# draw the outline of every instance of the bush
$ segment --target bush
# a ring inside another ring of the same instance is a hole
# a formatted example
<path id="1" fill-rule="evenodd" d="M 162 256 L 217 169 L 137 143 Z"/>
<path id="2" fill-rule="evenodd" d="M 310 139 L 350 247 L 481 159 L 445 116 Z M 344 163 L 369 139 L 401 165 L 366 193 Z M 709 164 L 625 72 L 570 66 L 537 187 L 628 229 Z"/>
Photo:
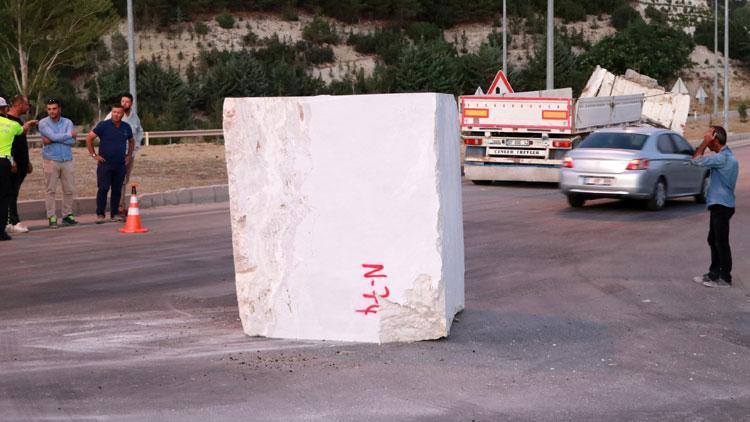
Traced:
<path id="1" fill-rule="evenodd" d="M 596 15 L 603 13 L 610 13 L 622 5 L 625 4 L 625 0 L 587 0 L 582 2 L 587 14 Z"/>
<path id="2" fill-rule="evenodd" d="M 208 34 L 210 29 L 209 28 L 204 22 L 198 22 L 194 23 L 194 29 L 196 34 L 203 36 Z"/>
<path id="3" fill-rule="evenodd" d="M 652 24 L 662 24 L 666 23 L 667 19 L 666 15 L 662 12 L 652 5 L 648 5 L 645 10 L 645 14 L 650 20 Z"/>
<path id="4" fill-rule="evenodd" d="M 144 127 L 148 130 L 165 130 L 188 129 L 194 127 L 192 115 L 190 111 L 190 92 L 187 86 L 181 79 L 177 71 L 171 68 L 163 69 L 157 61 L 141 61 L 137 65 L 138 95 L 138 111 Z M 102 73 L 100 81 L 102 104 L 110 104 L 119 101 L 120 94 L 128 89 L 128 73 L 127 66 L 123 64 L 115 67 L 106 72 Z M 96 93 L 94 84 L 88 84 L 89 98 L 94 100 Z"/>
<path id="5" fill-rule="evenodd" d="M 405 47 L 397 64 L 393 70 L 393 92 L 428 92 L 433 91 L 458 95 L 462 93 L 464 84 L 464 74 L 460 59 L 452 45 L 442 40 L 433 40 L 435 41 L 421 42 Z"/>
<path id="6" fill-rule="evenodd" d="M 573 88 L 574 95 L 578 95 L 590 73 L 587 67 L 581 65 L 581 58 L 573 53 L 570 46 L 557 32 L 554 47 L 554 79 L 556 88 L 567 87 Z M 546 37 L 540 37 L 526 68 L 513 70 L 509 76 L 515 91 L 521 91 L 540 90 L 545 88 L 546 84 Z"/>
<path id="7" fill-rule="evenodd" d="M 585 38 L 583 34 L 583 30 L 578 31 L 576 28 L 573 28 L 569 31 L 566 26 L 562 26 L 559 32 L 561 39 L 571 47 L 577 47 L 585 50 L 586 49 L 590 48 L 590 44 Z"/>
<path id="8" fill-rule="evenodd" d="M 338 44 L 339 38 L 335 30 L 326 20 L 319 16 L 315 16 L 311 22 L 303 28 L 302 33 L 303 39 L 314 44 L 320 45 L 325 43 L 330 44 Z"/>
<path id="9" fill-rule="evenodd" d="M 116 62 L 124 62 L 127 58 L 128 47 L 128 43 L 124 35 L 118 31 L 111 35 L 111 41 L 112 55 Z"/>
<path id="10" fill-rule="evenodd" d="M 250 31 L 242 37 L 242 41 L 244 46 L 249 46 L 247 47 L 259 45 L 258 44 L 260 40 L 258 36 L 252 31 Z"/>
<path id="11" fill-rule="evenodd" d="M 555 7 L 555 15 L 564 19 L 565 22 L 576 22 L 586 20 L 586 10 L 583 5 L 581 5 L 579 1 L 573 0 L 557 0 L 554 5 Z"/>
<path id="12" fill-rule="evenodd" d="M 299 16 L 296 9 L 291 5 L 287 3 L 283 7 L 280 14 L 282 19 L 286 21 L 295 21 L 295 22 L 299 20 Z"/>
<path id="13" fill-rule="evenodd" d="M 496 44 L 491 33 L 487 41 L 482 44 L 477 52 L 473 54 L 466 54 L 461 57 L 465 80 L 463 91 L 465 93 L 473 93 L 476 87 L 481 87 L 484 91 L 488 88 L 497 72 L 502 64 L 502 49 L 497 47 L 502 43 Z M 504 69 L 506 75 L 509 75 L 508 69 Z"/>
<path id="14" fill-rule="evenodd" d="M 234 17 L 226 11 L 225 11 L 217 15 L 215 18 L 220 27 L 224 29 L 231 29 L 234 27 L 235 21 Z"/>
<path id="15" fill-rule="evenodd" d="M 63 108 L 63 114 L 77 125 L 84 124 L 88 124 L 93 122 L 95 117 L 94 109 L 88 101 L 79 97 L 76 89 L 68 78 L 60 77 L 53 81 L 52 85 L 52 89 L 44 93 L 45 97 L 61 99 Z"/>
<path id="16" fill-rule="evenodd" d="M 443 38 L 443 31 L 435 24 L 427 22 L 413 22 L 406 29 L 406 35 L 415 42 L 420 41 L 425 41 Z"/>
<path id="17" fill-rule="evenodd" d="M 738 108 L 738 112 L 740 119 L 741 122 L 747 122 L 748 118 L 747 107 L 747 105 L 743 102 L 739 104 Z"/>
<path id="18" fill-rule="evenodd" d="M 199 63 L 194 73 L 194 82 L 190 88 L 194 93 L 192 105 L 208 114 L 211 118 L 216 117 L 219 124 L 221 115 L 221 103 L 224 97 L 239 96 L 297 96 L 314 95 L 323 92 L 324 84 L 320 79 L 309 76 L 304 63 L 295 47 L 284 44 L 277 36 L 273 36 L 265 41 L 266 47 L 256 50 L 245 50 L 234 52 L 213 50 L 209 52 L 204 51 L 200 54 Z"/>
<path id="19" fill-rule="evenodd" d="M 378 29 L 374 32 L 369 34 L 351 34 L 347 40 L 347 44 L 352 45 L 356 51 L 362 54 L 377 54 L 387 64 L 395 64 L 399 59 L 402 49 L 408 42 L 398 28 L 392 27 L 386 27 L 388 28 Z"/>
<path id="20" fill-rule="evenodd" d="M 317 46 L 304 41 L 299 41 L 296 45 L 297 50 L 303 54 L 304 58 L 307 63 L 317 65 L 325 63 L 333 63 L 335 60 L 335 55 L 333 49 L 329 46 Z"/>
<path id="21" fill-rule="evenodd" d="M 658 80 L 663 84 L 667 81 L 676 79 L 677 73 L 682 69 L 692 65 L 689 57 L 694 45 L 691 38 L 679 29 L 661 25 L 649 25 L 642 22 L 633 24 L 609 37 L 603 39 L 582 55 L 582 62 L 590 70 L 598 64 L 616 74 L 622 74 L 629 68 L 633 69 Z"/>
<path id="22" fill-rule="evenodd" d="M 615 28 L 619 30 L 623 30 L 631 24 L 638 22 L 642 22 L 643 20 L 639 12 L 634 9 L 628 4 L 624 4 L 613 11 L 611 20 L 612 24 Z"/>

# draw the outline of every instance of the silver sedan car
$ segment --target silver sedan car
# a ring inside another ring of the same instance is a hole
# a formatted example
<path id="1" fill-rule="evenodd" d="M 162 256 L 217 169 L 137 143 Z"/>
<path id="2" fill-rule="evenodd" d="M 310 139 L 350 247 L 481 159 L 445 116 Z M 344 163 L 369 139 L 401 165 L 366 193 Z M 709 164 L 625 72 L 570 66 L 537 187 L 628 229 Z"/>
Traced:
<path id="1" fill-rule="evenodd" d="M 600 130 L 592 133 L 565 156 L 561 172 L 560 187 L 572 207 L 582 207 L 587 199 L 604 198 L 630 198 L 646 200 L 649 209 L 660 210 L 665 206 L 667 199 L 679 197 L 694 196 L 697 202 L 705 203 L 709 179 L 707 169 L 694 165 L 691 160 L 694 150 L 682 136 L 670 130 L 653 128 L 618 128 Z"/>

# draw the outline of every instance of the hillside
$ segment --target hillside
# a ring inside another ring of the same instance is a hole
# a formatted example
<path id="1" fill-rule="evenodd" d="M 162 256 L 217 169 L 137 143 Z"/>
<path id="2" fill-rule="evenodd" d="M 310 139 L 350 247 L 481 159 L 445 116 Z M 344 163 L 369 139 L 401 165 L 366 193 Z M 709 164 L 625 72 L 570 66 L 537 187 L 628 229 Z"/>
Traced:
<path id="1" fill-rule="evenodd" d="M 213 49 L 231 51 L 237 51 L 247 47 L 242 39 L 251 33 L 259 39 L 270 38 L 276 33 L 283 42 L 292 45 L 303 40 L 302 29 L 314 19 L 311 14 L 299 13 L 297 21 L 287 21 L 277 14 L 238 12 L 233 14 L 237 22 L 232 29 L 224 29 L 217 23 L 215 15 L 200 15 L 193 23 L 173 27 L 169 32 L 147 29 L 139 31 L 136 40 L 138 61 L 156 59 L 160 64 L 178 69 L 183 76 L 189 64 L 197 65 L 200 51 Z M 349 76 L 355 76 L 361 69 L 366 76 L 371 76 L 378 60 L 378 55 L 358 53 L 353 46 L 346 44 L 345 39 L 348 34 L 366 34 L 389 25 L 388 21 L 373 21 L 350 24 L 328 19 L 337 34 L 344 34 L 342 42 L 331 46 L 335 57 L 334 63 L 312 65 L 310 73 L 328 83 Z M 701 85 L 711 98 L 713 89 L 713 65 L 715 58 L 714 53 L 704 46 L 696 45 L 690 57 L 695 66 L 682 69 L 680 75 L 687 85 L 693 97 Z M 443 38 L 454 45 L 458 51 L 476 53 L 492 32 L 501 30 L 490 22 L 480 23 L 460 24 L 443 31 Z M 568 33 L 579 33 L 587 43 L 593 44 L 618 31 L 611 25 L 611 16 L 604 14 L 599 16 L 587 15 L 585 21 L 568 23 L 557 17 L 555 26 L 567 28 Z M 516 67 L 525 67 L 536 45 L 536 37 L 523 30 L 524 26 L 511 19 L 510 26 L 511 37 L 508 54 L 509 62 Z M 750 70 L 737 60 L 730 60 L 730 89 L 733 103 L 750 99 Z M 193 28 L 198 21 L 208 28 L 206 35 L 197 34 Z M 125 22 L 121 22 L 119 33 L 125 33 Z M 111 46 L 111 37 L 107 37 L 107 42 Z M 720 64 L 723 59 L 719 53 Z"/>
<path id="2" fill-rule="evenodd" d="M 463 95 L 488 86 L 501 63 L 501 29 L 496 0 L 465 3 L 426 0 L 296 0 L 282 3 L 265 0 L 153 0 L 136 3 L 136 46 L 139 110 L 144 126 L 152 130 L 214 128 L 221 124 L 221 110 L 224 97 L 333 95 L 435 91 Z M 712 97 L 715 55 L 705 46 L 714 44 L 709 1 L 683 0 L 666 3 L 648 0 L 560 0 L 555 2 L 555 86 L 572 88 L 578 93 L 597 64 L 622 75 L 629 68 L 653 77 L 669 89 L 680 76 L 694 96 L 701 86 Z M 0 67 L 13 77 L 0 79 L 0 96 L 20 92 L 30 95 L 41 113 L 44 98 L 63 98 L 66 115 L 85 128 L 97 120 L 128 86 L 127 48 L 122 0 L 90 0 L 73 13 L 85 16 L 87 7 L 97 7 L 103 18 L 79 31 L 55 27 L 52 21 L 19 38 L 10 25 L 0 26 L 0 38 L 11 54 L 0 56 Z M 545 87 L 545 0 L 509 1 L 507 74 L 516 91 L 535 90 Z M 731 101 L 735 107 L 750 100 L 750 32 L 750 5 L 744 0 L 730 2 Z M 32 53 L 27 62 L 14 56 L 15 43 L 26 43 Z M 58 63 L 39 64 L 59 53 L 58 44 L 72 47 L 62 52 Z M 34 22 L 24 22 L 21 27 L 30 32 Z M 694 103 L 697 113 L 706 110 Z M 32 81 L 27 87 L 16 81 Z"/>

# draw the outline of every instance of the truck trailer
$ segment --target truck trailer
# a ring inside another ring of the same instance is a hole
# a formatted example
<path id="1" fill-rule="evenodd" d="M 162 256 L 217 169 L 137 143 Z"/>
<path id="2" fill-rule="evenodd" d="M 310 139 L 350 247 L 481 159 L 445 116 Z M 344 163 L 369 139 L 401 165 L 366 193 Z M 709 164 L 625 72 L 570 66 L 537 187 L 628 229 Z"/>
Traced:
<path id="1" fill-rule="evenodd" d="M 514 93 L 503 72 L 499 72 L 486 94 L 460 97 L 461 139 L 465 145 L 464 168 L 465 177 L 478 185 L 501 181 L 558 182 L 560 168 L 565 154 L 576 146 L 588 133 L 601 128 L 645 124 L 672 128 L 681 133 L 686 119 L 689 106 L 689 95 L 668 93 L 658 87 L 652 79 L 632 72 L 623 77 L 617 77 L 598 66 L 578 99 L 573 98 L 572 88 Z M 678 108 L 681 113 L 684 107 L 684 119 L 676 118 Z M 648 111 L 644 116 L 644 103 Z"/>

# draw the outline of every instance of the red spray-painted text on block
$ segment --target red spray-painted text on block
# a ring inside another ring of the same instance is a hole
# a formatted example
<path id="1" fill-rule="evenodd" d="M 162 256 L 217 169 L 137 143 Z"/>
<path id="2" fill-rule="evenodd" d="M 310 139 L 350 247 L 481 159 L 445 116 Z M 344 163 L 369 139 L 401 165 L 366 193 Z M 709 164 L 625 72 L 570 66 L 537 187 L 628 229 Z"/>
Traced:
<path id="1" fill-rule="evenodd" d="M 354 311 L 360 313 L 366 316 L 370 314 L 377 314 L 380 306 L 380 299 L 386 298 L 390 296 L 390 292 L 383 279 L 382 287 L 376 287 L 376 279 L 381 278 L 387 278 L 387 274 L 381 273 L 384 269 L 384 266 L 380 264 L 361 264 L 365 272 L 362 278 L 367 282 L 369 282 L 368 292 L 362 294 L 362 297 L 368 301 L 366 307 Z"/>

